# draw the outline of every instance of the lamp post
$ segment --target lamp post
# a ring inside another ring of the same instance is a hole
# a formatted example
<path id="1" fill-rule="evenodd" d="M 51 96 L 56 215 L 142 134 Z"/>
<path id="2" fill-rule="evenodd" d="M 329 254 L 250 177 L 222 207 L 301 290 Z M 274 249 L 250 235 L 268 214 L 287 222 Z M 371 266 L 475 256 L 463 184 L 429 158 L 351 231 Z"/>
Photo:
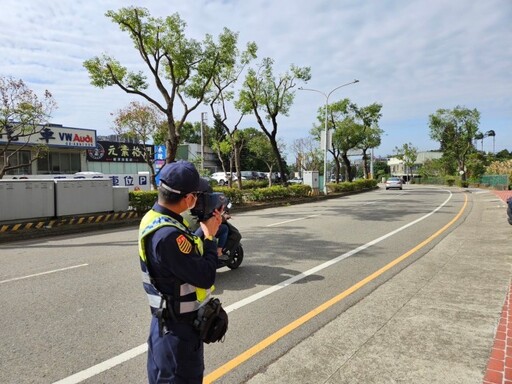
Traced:
<path id="1" fill-rule="evenodd" d="M 333 89 L 327 94 L 319 90 L 300 87 L 299 90 L 311 91 L 319 93 L 325 97 L 325 123 L 324 132 L 325 136 L 324 151 L 324 160 L 323 181 L 323 191 L 326 196 L 327 194 L 327 164 L 328 142 L 328 126 L 327 122 L 328 118 L 328 104 L 329 98 L 332 93 L 340 88 L 353 84 L 360 82 L 356 79 L 351 82 L 338 86 Z"/>
<path id="2" fill-rule="evenodd" d="M 200 134 L 201 140 L 201 169 L 203 172 L 204 168 L 204 123 L 206 119 L 207 115 L 207 113 L 206 112 L 202 112 L 201 115 L 201 124 L 200 126 L 201 130 Z"/>

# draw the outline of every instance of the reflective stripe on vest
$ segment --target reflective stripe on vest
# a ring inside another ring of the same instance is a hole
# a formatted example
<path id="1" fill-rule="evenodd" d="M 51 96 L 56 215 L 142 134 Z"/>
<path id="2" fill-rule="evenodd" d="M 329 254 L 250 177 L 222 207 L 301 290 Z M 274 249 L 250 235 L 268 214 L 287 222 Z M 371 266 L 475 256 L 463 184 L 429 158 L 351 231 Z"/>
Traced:
<path id="1" fill-rule="evenodd" d="M 203 255 L 203 244 L 201 239 L 190 232 L 187 227 L 172 217 L 161 214 L 151 209 L 142 219 L 139 229 L 139 240 L 138 242 L 142 273 L 142 280 L 148 299 L 152 311 L 165 306 L 165 301 L 162 300 L 162 295 L 152 282 L 147 266 L 147 258 L 145 250 L 145 239 L 147 236 L 163 226 L 171 226 L 176 228 L 187 236 L 188 239 L 193 241 L 199 253 Z M 196 311 L 207 302 L 214 289 L 214 285 L 208 289 L 199 288 L 187 283 L 180 284 L 180 306 L 179 308 L 180 314 Z M 192 294 L 195 293 L 196 300 L 190 301 L 182 301 L 184 296 Z"/>

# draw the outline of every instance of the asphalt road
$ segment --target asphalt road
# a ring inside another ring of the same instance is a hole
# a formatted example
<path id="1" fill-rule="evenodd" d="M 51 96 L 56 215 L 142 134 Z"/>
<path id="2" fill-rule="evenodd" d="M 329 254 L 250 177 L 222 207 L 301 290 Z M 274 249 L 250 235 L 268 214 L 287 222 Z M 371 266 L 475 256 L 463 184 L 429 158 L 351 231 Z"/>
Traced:
<path id="1" fill-rule="evenodd" d="M 452 220 L 464 204 L 464 194 L 457 191 L 411 185 L 402 190 L 380 190 L 307 204 L 265 209 L 237 214 L 231 221 L 242 232 L 245 258 L 239 270 L 222 269 L 218 271 L 216 296 L 220 297 L 230 315 L 230 326 L 225 342 L 205 346 L 206 382 L 216 379 L 220 383 L 244 383 L 299 342 L 329 322 L 433 247 L 452 230 L 452 226 L 416 249 L 418 245 Z M 0 330 L 0 383 L 145 383 L 145 344 L 150 316 L 140 279 L 135 227 L 118 230 L 98 232 L 0 245 L 0 302 L 2 326 Z M 339 302 L 314 316 L 303 317 L 338 294 L 360 283 L 365 278 L 366 283 Z M 411 249 L 411 257 L 376 277 L 370 275 Z M 455 225 L 463 223 L 463 217 Z"/>

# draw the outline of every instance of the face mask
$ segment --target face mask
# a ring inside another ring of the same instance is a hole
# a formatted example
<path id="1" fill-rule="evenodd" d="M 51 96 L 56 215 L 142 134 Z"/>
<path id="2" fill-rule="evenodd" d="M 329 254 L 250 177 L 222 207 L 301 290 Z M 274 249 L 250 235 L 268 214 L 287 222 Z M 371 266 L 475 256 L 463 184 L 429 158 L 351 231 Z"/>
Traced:
<path id="1" fill-rule="evenodd" d="M 194 198 L 194 201 L 192 205 L 190 206 L 188 205 L 188 201 L 187 204 L 187 209 L 189 210 L 195 207 L 197 200 L 197 198 Z"/>

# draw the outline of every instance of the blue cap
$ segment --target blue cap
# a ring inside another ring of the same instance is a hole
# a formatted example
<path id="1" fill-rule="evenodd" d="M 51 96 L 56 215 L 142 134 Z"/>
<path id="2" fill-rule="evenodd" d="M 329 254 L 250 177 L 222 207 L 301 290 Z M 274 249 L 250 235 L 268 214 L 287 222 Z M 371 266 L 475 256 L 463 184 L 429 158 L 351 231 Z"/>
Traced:
<path id="1" fill-rule="evenodd" d="M 200 175 L 193 164 L 187 161 L 179 160 L 178 161 L 164 165 L 159 175 L 160 181 L 160 186 L 171 192 L 183 195 L 185 195 L 189 193 L 198 191 Z"/>

